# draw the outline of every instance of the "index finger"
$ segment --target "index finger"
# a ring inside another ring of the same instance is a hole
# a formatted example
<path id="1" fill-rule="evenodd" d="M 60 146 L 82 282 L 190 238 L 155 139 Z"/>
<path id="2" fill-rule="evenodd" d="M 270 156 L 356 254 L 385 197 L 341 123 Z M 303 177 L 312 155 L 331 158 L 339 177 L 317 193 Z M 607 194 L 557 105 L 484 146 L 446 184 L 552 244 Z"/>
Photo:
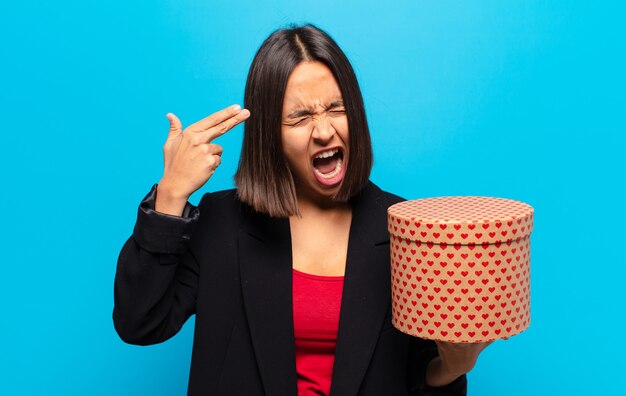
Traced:
<path id="1" fill-rule="evenodd" d="M 213 127 L 208 129 L 203 135 L 206 139 L 207 143 L 209 143 L 218 137 L 224 134 L 238 124 L 246 120 L 250 115 L 249 110 L 243 108 L 239 113 L 232 117 Z"/>
<path id="2" fill-rule="evenodd" d="M 186 129 L 191 132 L 195 132 L 197 133 L 206 131 L 211 128 L 240 113 L 241 109 L 240 105 L 232 105 L 213 114 L 193 124 L 189 125 Z"/>

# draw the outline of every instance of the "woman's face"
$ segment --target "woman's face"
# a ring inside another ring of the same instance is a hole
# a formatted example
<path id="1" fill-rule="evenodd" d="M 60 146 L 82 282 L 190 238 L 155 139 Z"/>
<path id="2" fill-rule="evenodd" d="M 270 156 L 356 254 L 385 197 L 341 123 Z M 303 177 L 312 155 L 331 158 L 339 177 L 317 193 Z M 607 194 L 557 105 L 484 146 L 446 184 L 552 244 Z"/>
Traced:
<path id="1" fill-rule="evenodd" d="M 322 62 L 301 62 L 293 71 L 288 80 L 283 104 L 281 137 L 283 150 L 293 175 L 299 197 L 317 200 L 323 197 L 330 197 L 336 193 L 346 173 L 349 157 L 349 132 L 347 118 L 340 89 L 331 71 Z"/>

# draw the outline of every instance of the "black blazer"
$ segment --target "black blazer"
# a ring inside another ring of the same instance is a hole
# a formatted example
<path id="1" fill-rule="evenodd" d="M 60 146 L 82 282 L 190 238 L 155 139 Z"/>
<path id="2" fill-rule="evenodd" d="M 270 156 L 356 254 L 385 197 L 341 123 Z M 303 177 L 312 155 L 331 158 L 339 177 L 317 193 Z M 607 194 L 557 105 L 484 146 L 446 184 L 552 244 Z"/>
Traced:
<path id="1" fill-rule="evenodd" d="M 297 395 L 292 304 L 292 258 L 289 222 L 287 218 L 273 218 L 257 212 L 236 199 L 235 190 L 204 194 L 197 208 L 187 202 L 182 218 L 154 212 L 156 184 L 141 203 L 133 234 L 124 245 L 119 256 L 115 284 L 114 326 L 124 342 L 141 345 L 160 343 L 175 335 L 192 313 L 196 315 L 195 332 L 188 395 Z M 426 364 L 438 353 L 434 342 L 408 336 L 396 330 L 391 324 L 389 240 L 386 209 L 401 199 L 370 184 L 352 201 L 353 211 L 331 389 L 332 396 L 371 395 L 466 395 L 466 378 L 465 374 L 446 387 L 430 388 L 424 386 Z"/>

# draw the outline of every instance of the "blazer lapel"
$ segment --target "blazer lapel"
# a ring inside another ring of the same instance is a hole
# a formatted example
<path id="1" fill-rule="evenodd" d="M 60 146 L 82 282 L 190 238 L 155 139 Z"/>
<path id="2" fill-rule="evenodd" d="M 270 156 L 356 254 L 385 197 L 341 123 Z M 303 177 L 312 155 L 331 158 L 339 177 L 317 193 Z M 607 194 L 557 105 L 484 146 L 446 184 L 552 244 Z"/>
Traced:
<path id="1" fill-rule="evenodd" d="M 336 348 L 331 390 L 331 395 L 351 396 L 357 394 L 370 361 L 385 319 L 390 300 L 389 238 L 386 225 L 387 219 L 386 208 L 382 208 L 378 188 L 370 184 L 353 202 L 353 214 L 350 232 L 345 276 L 340 316 L 338 339 Z"/>
<path id="2" fill-rule="evenodd" d="M 295 367 L 295 353 L 292 302 L 292 259 L 290 230 L 288 219 L 278 219 L 250 211 L 244 213 L 242 228 L 239 235 L 239 253 L 241 280 L 244 302 L 254 349 L 266 395 L 297 395 L 297 379 Z"/>

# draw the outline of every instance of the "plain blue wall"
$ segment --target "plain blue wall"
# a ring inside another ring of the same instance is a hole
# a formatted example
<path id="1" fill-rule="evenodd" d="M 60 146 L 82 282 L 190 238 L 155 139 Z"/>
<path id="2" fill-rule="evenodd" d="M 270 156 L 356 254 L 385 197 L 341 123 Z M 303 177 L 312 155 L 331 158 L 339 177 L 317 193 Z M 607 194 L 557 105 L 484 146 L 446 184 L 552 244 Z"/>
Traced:
<path id="1" fill-rule="evenodd" d="M 376 162 L 371 178 L 383 188 L 409 198 L 449 195 L 488 195 L 522 200 L 536 207 L 536 220 L 532 243 L 531 328 L 520 335 L 489 346 L 470 375 L 470 395 L 615 395 L 623 375 L 625 304 L 624 226 L 626 222 L 623 198 L 626 101 L 624 7 L 618 2 L 558 1 L 353 1 L 283 1 L 261 5 L 252 1 L 225 2 L 166 0 L 128 4 L 124 1 L 92 2 L 63 0 L 56 2 L 15 1 L 3 5 L 0 15 L 0 159 L 1 179 L 0 395 L 177 395 L 185 393 L 190 360 L 193 320 L 172 341 L 153 347 L 128 346 L 119 340 L 111 324 L 113 280 L 118 251 L 133 229 L 138 202 L 162 174 L 162 147 L 167 134 L 166 112 L 175 112 L 186 125 L 232 103 L 241 103 L 247 70 L 257 47 L 271 31 L 290 22 L 312 22 L 331 33 L 353 62 L 361 84 L 372 131 Z M 224 163 L 213 179 L 190 199 L 196 204 L 203 192 L 231 187 L 242 135 L 240 127 L 218 141 L 225 148 Z"/>

